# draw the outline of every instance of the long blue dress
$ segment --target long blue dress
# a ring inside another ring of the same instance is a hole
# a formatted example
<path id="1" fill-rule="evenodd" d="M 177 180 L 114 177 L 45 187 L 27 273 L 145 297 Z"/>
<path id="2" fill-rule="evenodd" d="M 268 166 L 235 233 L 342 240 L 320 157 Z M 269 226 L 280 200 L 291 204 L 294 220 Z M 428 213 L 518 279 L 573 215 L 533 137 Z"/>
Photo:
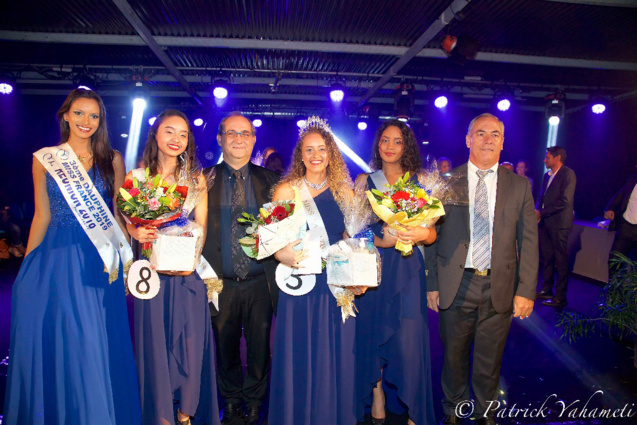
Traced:
<path id="1" fill-rule="evenodd" d="M 349 318 L 343 325 L 340 310 L 334 297 L 328 289 L 325 272 L 316 276 L 316 285 L 311 292 L 303 296 L 292 296 L 280 292 L 273 347 L 269 413 L 269 425 L 298 425 L 355 424 L 354 364 L 355 356 L 355 318 Z M 345 229 L 343 216 L 329 189 L 314 198 L 326 228 L 330 245 L 340 240 Z"/>
<path id="2" fill-rule="evenodd" d="M 108 274 L 104 272 L 104 264 L 96 249 L 74 216 L 53 178 L 47 174 L 46 183 L 51 213 L 51 220 L 43 241 L 25 258 L 13 287 L 9 370 L 6 390 L 4 420 L 5 424 L 139 425 L 141 420 L 136 371 L 128 319 L 123 281 L 119 279 L 109 285 Z M 89 171 L 90 175 L 103 199 L 110 200 L 99 172 Z"/>
<path id="3" fill-rule="evenodd" d="M 357 387 L 357 418 L 362 421 L 365 413 L 369 413 L 372 402 L 372 390 L 381 376 L 382 367 L 383 388 L 386 396 L 386 410 L 398 415 L 405 413 L 418 425 L 435 424 L 432 390 L 429 338 L 426 304 L 426 281 L 424 259 L 419 249 L 414 246 L 413 253 L 405 258 L 394 248 L 379 248 L 382 258 L 382 280 L 379 288 L 370 288 L 357 302 L 358 309 L 356 342 L 357 346 L 356 371 Z M 382 227 L 380 223 L 373 227 L 377 235 Z M 373 181 L 368 177 L 369 188 L 375 188 Z"/>
<path id="4" fill-rule="evenodd" d="M 220 424 L 217 396 L 214 343 L 205 284 L 195 272 L 188 276 L 172 276 L 160 274 L 160 290 L 157 296 L 149 300 L 135 299 L 135 341 L 143 421 L 144 425 L 163 424 L 174 424 L 176 406 L 185 414 L 194 415 L 193 424 L 201 422 L 210 425 Z M 173 400 L 179 401 L 173 406 Z"/>

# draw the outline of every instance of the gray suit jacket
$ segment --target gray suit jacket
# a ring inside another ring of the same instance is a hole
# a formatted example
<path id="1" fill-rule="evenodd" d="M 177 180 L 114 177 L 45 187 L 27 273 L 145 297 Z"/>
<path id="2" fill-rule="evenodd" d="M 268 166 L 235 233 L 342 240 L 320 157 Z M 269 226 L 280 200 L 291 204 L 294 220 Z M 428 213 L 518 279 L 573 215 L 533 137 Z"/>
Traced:
<path id="1" fill-rule="evenodd" d="M 539 261 L 537 222 L 531 190 L 528 179 L 519 176 L 499 166 L 491 254 L 491 298 L 495 310 L 500 313 L 511 311 L 513 304 L 513 296 L 517 295 L 534 300 L 536 291 Z M 446 214 L 439 221 L 436 227 L 438 234 L 436 242 L 425 248 L 425 256 L 428 291 L 439 291 L 439 307 L 444 310 L 450 307 L 459 289 L 469 249 L 470 235 L 468 196 L 467 163 L 451 171 L 451 180 L 458 193 L 464 193 L 464 198 L 456 205 L 444 205 Z"/>

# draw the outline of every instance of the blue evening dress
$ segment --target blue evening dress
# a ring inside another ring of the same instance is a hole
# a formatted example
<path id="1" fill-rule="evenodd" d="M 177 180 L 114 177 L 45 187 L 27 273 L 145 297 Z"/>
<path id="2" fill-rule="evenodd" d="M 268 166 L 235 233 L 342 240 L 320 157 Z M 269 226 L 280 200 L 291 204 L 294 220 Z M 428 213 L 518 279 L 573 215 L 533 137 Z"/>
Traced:
<path id="1" fill-rule="evenodd" d="M 365 413 L 369 413 L 372 402 L 372 390 L 380 378 L 382 369 L 383 389 L 386 396 L 386 410 L 398 415 L 406 413 L 417 425 L 436 424 L 433 405 L 426 292 L 426 281 L 424 260 L 420 250 L 415 245 L 412 254 L 405 258 L 394 248 L 379 248 L 382 258 L 382 280 L 379 287 L 369 289 L 357 302 L 358 310 L 356 336 L 357 351 L 356 366 L 357 392 L 357 418 L 362 421 Z M 382 222 L 371 227 L 378 236 L 382 227 Z M 369 188 L 375 188 L 372 178 L 368 177 Z"/>
<path id="2" fill-rule="evenodd" d="M 194 416 L 191 422 L 212 425 L 220 425 L 217 395 L 215 360 L 215 348 L 206 285 L 195 271 L 187 276 L 172 276 L 159 273 L 160 285 L 159 293 L 150 300 L 134 299 L 135 342 L 143 425 L 174 425 L 177 407 L 182 413 Z M 184 211 L 194 211 L 197 196 L 188 195 L 183 206 Z M 144 180 L 144 169 L 136 169 L 131 173 L 140 180 Z M 140 244 L 135 241 L 135 250 L 141 253 Z M 187 223 L 185 218 L 179 218 L 182 225 Z M 169 222 L 164 226 L 169 226 L 178 222 Z"/>
<path id="3" fill-rule="evenodd" d="M 293 296 L 280 292 L 273 347 L 269 413 L 269 425 L 344 425 L 355 424 L 355 394 L 354 381 L 355 339 L 356 319 L 350 317 L 343 325 L 340 308 L 328 287 L 325 271 L 316 277 L 316 286 L 305 296 Z M 340 241 L 345 228 L 343 216 L 329 189 L 314 198 L 326 228 L 330 245 Z"/>
<path id="4" fill-rule="evenodd" d="M 76 219 L 53 178 L 47 172 L 46 183 L 50 205 L 51 219 L 44 239 L 24 260 L 13 287 L 9 368 L 4 409 L 4 424 L 139 425 L 141 421 L 138 386 L 125 297 L 125 288 L 121 278 L 109 285 L 108 274 L 104 272 L 104 264 L 96 249 Z M 111 203 L 104 183 L 96 167 L 88 173 L 104 200 Z"/>

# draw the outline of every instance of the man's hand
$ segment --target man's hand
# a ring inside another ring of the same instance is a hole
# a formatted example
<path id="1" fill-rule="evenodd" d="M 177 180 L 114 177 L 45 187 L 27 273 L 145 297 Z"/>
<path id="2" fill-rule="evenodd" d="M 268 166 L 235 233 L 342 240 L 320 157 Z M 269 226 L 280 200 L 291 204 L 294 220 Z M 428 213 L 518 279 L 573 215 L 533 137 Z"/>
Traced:
<path id="1" fill-rule="evenodd" d="M 514 317 L 519 317 L 523 319 L 530 316 L 532 312 L 534 304 L 533 300 L 520 296 L 514 296 Z"/>
<path id="2" fill-rule="evenodd" d="M 604 218 L 610 220 L 614 220 L 615 215 L 613 210 L 609 210 L 604 212 Z"/>
<path id="3" fill-rule="evenodd" d="M 429 309 L 431 309 L 436 312 L 439 312 L 439 291 L 430 291 L 432 292 L 427 292 L 427 304 Z"/>
<path id="4" fill-rule="evenodd" d="M 539 211 L 537 209 L 536 212 L 537 221 L 539 224 L 540 219 L 541 221 L 541 216 Z"/>

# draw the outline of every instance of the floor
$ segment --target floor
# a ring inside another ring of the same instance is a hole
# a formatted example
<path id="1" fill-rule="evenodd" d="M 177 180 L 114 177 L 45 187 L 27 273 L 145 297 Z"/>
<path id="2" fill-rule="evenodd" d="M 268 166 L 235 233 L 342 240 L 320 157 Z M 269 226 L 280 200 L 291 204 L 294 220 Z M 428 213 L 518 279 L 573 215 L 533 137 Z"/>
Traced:
<path id="1" fill-rule="evenodd" d="M 572 344 L 561 338 L 561 331 L 555 327 L 557 311 L 538 303 L 531 317 L 522 321 L 517 319 L 513 322 L 504 356 L 501 375 L 501 401 L 498 424 L 637 424 L 637 369 L 634 365 L 635 350 L 632 340 L 622 341 L 605 332 L 591 336 Z M 3 406 L 9 346 L 11 287 L 17 273 L 20 262 L 14 258 L 0 263 L 0 413 Z M 594 305 L 601 288 L 598 284 L 571 276 L 568 295 L 568 309 L 584 313 L 589 312 Z M 442 397 L 440 385 L 440 376 L 442 353 L 436 313 L 430 312 L 429 317 L 434 402 L 436 406 L 436 417 L 441 417 L 442 411 L 439 401 Z M 615 409 L 615 418 L 600 418 L 601 409 Z"/>

